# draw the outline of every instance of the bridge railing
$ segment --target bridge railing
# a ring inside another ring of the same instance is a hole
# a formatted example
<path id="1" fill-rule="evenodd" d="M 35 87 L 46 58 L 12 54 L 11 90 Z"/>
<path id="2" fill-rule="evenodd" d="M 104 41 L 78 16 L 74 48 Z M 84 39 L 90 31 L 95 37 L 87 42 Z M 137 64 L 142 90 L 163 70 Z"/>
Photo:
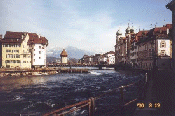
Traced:
<path id="1" fill-rule="evenodd" d="M 104 93 L 99 95 L 99 96 L 89 98 L 88 100 L 82 101 L 78 103 L 71 105 L 65 107 L 51 112 L 49 113 L 44 114 L 44 116 L 63 116 L 79 110 L 85 107 L 86 107 L 87 110 L 88 108 L 88 115 L 90 116 L 94 116 L 95 114 L 96 109 L 95 105 L 95 101 L 96 101 L 107 95 L 110 95 L 111 93 L 118 92 L 120 93 L 120 97 L 119 102 L 120 100 L 120 106 L 118 110 L 119 112 L 120 110 L 119 114 L 122 113 L 122 109 L 125 107 L 126 107 L 132 103 L 136 102 L 138 99 L 139 98 L 135 98 L 126 103 L 124 103 L 124 91 L 126 91 L 125 89 L 132 86 L 140 84 L 140 82 L 143 82 L 143 80 L 140 80 L 138 81 L 127 85 L 121 86 L 112 90 L 108 90 L 108 91 Z M 144 79 L 146 80 L 144 82 L 148 81 L 147 80 L 147 74 L 146 74 Z M 111 114 L 115 112 L 117 111 L 115 110 L 114 110 L 109 113 Z M 145 86 L 145 83 L 144 84 Z"/>

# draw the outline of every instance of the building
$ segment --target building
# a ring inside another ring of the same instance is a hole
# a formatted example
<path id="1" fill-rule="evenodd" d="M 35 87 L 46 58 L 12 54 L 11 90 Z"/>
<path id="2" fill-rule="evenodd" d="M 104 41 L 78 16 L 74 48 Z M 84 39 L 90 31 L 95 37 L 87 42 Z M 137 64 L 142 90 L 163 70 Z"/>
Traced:
<path id="1" fill-rule="evenodd" d="M 2 55 L 1 53 L 2 57 L 1 65 L 2 67 L 11 68 L 24 68 L 39 67 L 46 66 L 46 48 L 48 44 L 48 40 L 44 37 L 42 37 L 36 34 L 37 33 L 19 32 L 15 32 L 7 31 L 3 39 L 1 39 L 1 43 L 2 51 L 1 49 Z"/>
<path id="2" fill-rule="evenodd" d="M 115 52 L 114 51 L 110 51 L 104 54 L 104 55 L 107 61 L 107 63 L 108 65 L 115 64 Z"/>
<path id="3" fill-rule="evenodd" d="M 172 29 L 173 30 L 171 35 L 172 37 L 172 52 L 173 50 L 172 55 L 172 65 L 175 73 L 175 51 L 174 53 L 175 49 L 175 0 L 173 0 L 168 4 L 165 6 L 172 11 L 172 26 L 173 24 Z"/>
<path id="4" fill-rule="evenodd" d="M 171 24 L 167 24 L 162 27 L 156 27 L 152 29 L 148 30 L 139 31 L 138 33 L 133 33 L 133 29 L 131 34 L 131 30 L 128 25 L 128 27 L 126 30 L 126 37 L 121 37 L 116 39 L 118 39 L 115 47 L 116 49 L 116 56 L 117 60 L 116 64 L 121 64 L 131 66 L 137 68 L 141 68 L 147 70 L 151 69 L 155 66 L 160 69 L 169 69 L 171 68 L 172 48 L 172 43 L 170 33 L 172 29 L 172 25 Z"/>
<path id="5" fill-rule="evenodd" d="M 116 33 L 116 39 L 115 52 L 115 63 L 118 64 L 121 62 L 120 54 L 122 53 L 120 53 L 121 45 L 120 44 L 122 43 L 121 38 L 122 34 L 120 30 L 120 28 Z"/>
<path id="6" fill-rule="evenodd" d="M 123 64 L 130 64 L 131 62 L 130 55 L 133 53 L 129 53 L 132 51 L 130 50 L 132 46 L 131 43 L 131 41 L 134 35 L 135 35 L 133 26 L 131 29 L 128 22 L 128 26 L 126 30 L 125 31 L 125 37 L 121 37 L 122 34 L 119 29 L 116 34 L 116 38 L 115 53 L 115 57 L 116 61 L 115 61 L 117 65 L 122 63 Z"/>
<path id="7" fill-rule="evenodd" d="M 93 57 L 93 63 L 96 65 L 100 63 L 100 60 L 101 54 L 95 54 Z"/>
<path id="8" fill-rule="evenodd" d="M 2 53 L 2 67 L 11 68 L 18 68 L 16 67 L 25 68 L 31 68 L 31 53 L 29 51 L 29 45 L 28 47 L 27 43 L 29 39 L 29 36 L 27 32 L 13 32 L 7 31 L 3 39 L 1 39 Z"/>
<path id="9" fill-rule="evenodd" d="M 64 48 L 60 55 L 61 59 L 61 63 L 63 64 L 67 64 L 68 62 L 67 57 L 68 55 L 65 49 Z"/>
<path id="10" fill-rule="evenodd" d="M 138 51 L 138 45 L 136 43 L 138 42 L 137 38 L 137 34 L 132 34 L 131 39 L 131 44 L 130 53 L 130 57 L 131 63 L 133 67 L 137 67 Z"/>
<path id="11" fill-rule="evenodd" d="M 139 41 L 136 43 L 138 51 L 137 49 L 137 66 L 139 66 L 139 68 L 146 69 L 147 69 L 151 68 L 153 60 L 152 59 L 150 56 L 151 55 L 147 52 L 150 52 L 150 50 L 147 50 L 152 48 L 150 42 L 148 38 L 148 32 L 150 31 L 146 30 L 142 30 L 144 31 L 139 31 L 136 35 L 136 39 Z"/>
<path id="12" fill-rule="evenodd" d="M 48 40 L 46 38 L 36 34 L 37 33 L 28 33 L 29 37 L 28 43 L 27 43 L 29 46 L 29 50 L 31 53 L 31 63 L 32 67 L 42 67 L 46 66 L 46 48 L 48 45 Z"/>
<path id="13" fill-rule="evenodd" d="M 100 56 L 99 60 L 100 62 L 98 63 L 103 64 L 107 64 L 108 59 L 106 55 L 104 54 Z"/>

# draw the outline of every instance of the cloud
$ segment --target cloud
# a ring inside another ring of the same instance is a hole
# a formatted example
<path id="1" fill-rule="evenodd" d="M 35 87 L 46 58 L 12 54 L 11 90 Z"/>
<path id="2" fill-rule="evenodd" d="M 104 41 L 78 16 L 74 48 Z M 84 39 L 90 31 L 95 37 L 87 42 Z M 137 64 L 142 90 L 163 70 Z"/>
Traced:
<path id="1" fill-rule="evenodd" d="M 28 1 L 20 0 L 2 0 L 0 3 L 1 8 L 0 17 L 0 23 L 1 27 L 0 29 L 0 33 L 5 34 L 6 31 L 24 31 L 36 33 L 46 37 L 49 41 L 49 45 L 48 48 L 51 48 L 55 46 L 59 46 L 61 48 L 65 48 L 68 46 L 73 46 L 82 49 L 91 51 L 95 51 L 97 53 L 102 52 L 106 52 L 110 50 L 114 50 L 115 40 L 115 35 L 120 26 L 124 36 L 125 28 L 126 30 L 128 20 L 132 15 L 127 13 L 130 9 L 125 10 L 126 7 L 130 8 L 132 3 L 124 4 L 128 2 L 116 1 L 112 1 L 108 2 L 104 1 L 99 2 L 89 1 L 84 0 L 80 1 L 64 0 L 65 1 L 57 0 L 44 1 L 42 0 L 32 0 Z M 149 25 L 153 22 L 149 21 L 140 22 L 143 15 L 139 16 L 134 13 L 139 13 L 132 7 L 131 11 L 133 12 L 133 20 L 136 19 L 134 23 L 134 27 L 138 30 L 139 26 L 143 29 L 147 25 Z M 147 12 L 153 11 L 149 7 Z M 119 7 L 123 5 L 125 8 Z M 114 3 L 115 3 L 117 7 L 116 9 Z M 160 14 L 159 17 L 163 17 Z M 125 12 L 124 14 L 120 12 Z M 122 25 L 119 24 L 122 22 Z"/>

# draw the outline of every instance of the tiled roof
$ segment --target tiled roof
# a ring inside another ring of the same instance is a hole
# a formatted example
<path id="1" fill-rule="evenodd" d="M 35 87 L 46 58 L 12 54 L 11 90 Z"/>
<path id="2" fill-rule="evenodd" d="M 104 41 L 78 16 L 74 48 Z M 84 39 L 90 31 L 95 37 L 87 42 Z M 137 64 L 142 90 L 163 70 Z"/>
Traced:
<path id="1" fill-rule="evenodd" d="M 143 32 L 146 36 L 149 31 L 147 30 L 142 30 L 144 31 L 140 31 L 135 35 L 141 37 L 143 34 Z"/>
<path id="2" fill-rule="evenodd" d="M 20 32 L 15 32 L 7 31 L 4 37 L 5 38 L 0 41 L 3 43 L 22 43 L 24 39 L 22 38 L 25 38 L 27 35 L 28 33 L 29 37 L 28 44 L 37 44 L 37 43 L 41 44 L 48 45 L 48 40 L 44 37 L 40 37 L 39 39 L 39 36 L 35 33 Z"/>
<path id="3" fill-rule="evenodd" d="M 172 24 L 166 24 L 165 28 L 166 26 L 168 29 L 172 29 Z"/>
<path id="4" fill-rule="evenodd" d="M 64 48 L 60 55 L 61 57 L 64 56 L 62 57 L 67 57 L 68 56 L 66 51 L 65 50 Z"/>
<path id="5" fill-rule="evenodd" d="M 26 32 L 16 32 L 6 31 L 6 33 L 4 37 L 1 41 L 3 43 L 22 43 L 24 37 L 25 38 L 27 34 Z M 23 38 L 22 39 L 22 37 L 23 37 Z"/>
<path id="6" fill-rule="evenodd" d="M 28 32 L 29 36 L 28 44 L 41 44 L 48 45 L 48 40 L 44 37 L 40 37 L 39 39 L 39 36 L 35 33 L 29 33 Z"/>
<path id="7" fill-rule="evenodd" d="M 25 32 L 16 32 L 6 31 L 6 33 L 4 37 L 4 39 L 22 39 L 22 35 L 25 36 L 28 34 Z"/>
<path id="8" fill-rule="evenodd" d="M 110 51 L 105 54 L 115 54 L 115 52 L 114 51 Z"/>

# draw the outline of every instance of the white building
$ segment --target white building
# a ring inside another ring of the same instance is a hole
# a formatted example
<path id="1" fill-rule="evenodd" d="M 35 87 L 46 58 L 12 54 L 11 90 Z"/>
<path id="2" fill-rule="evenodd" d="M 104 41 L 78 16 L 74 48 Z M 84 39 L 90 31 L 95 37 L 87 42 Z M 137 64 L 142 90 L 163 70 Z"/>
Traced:
<path id="1" fill-rule="evenodd" d="M 31 63 L 32 67 L 41 67 L 46 66 L 46 48 L 48 44 L 48 40 L 44 37 L 40 36 L 35 33 L 28 33 L 29 35 L 29 39 L 28 43 L 29 47 L 29 51 L 31 52 L 31 61 L 32 61 Z"/>
<path id="2" fill-rule="evenodd" d="M 115 52 L 114 51 L 110 51 L 111 52 L 107 52 L 105 55 L 105 57 L 107 58 L 107 62 L 110 66 L 110 64 L 115 64 Z"/>

